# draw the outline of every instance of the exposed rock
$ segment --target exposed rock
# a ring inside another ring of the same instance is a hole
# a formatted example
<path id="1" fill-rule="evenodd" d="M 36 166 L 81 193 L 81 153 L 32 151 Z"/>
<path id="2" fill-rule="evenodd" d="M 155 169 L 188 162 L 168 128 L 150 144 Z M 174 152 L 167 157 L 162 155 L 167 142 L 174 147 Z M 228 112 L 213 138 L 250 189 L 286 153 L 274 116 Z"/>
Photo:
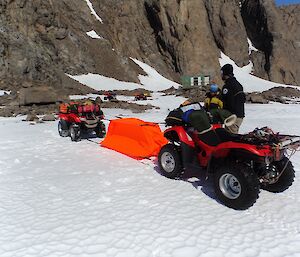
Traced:
<path id="1" fill-rule="evenodd" d="M 300 85 L 300 71 L 298 67 L 300 60 L 300 54 L 299 47 L 295 43 L 299 36 L 295 36 L 289 29 L 288 22 L 284 18 L 281 10 L 275 6 L 274 1 L 248 0 L 244 0 L 243 2 L 241 11 L 246 29 L 249 37 L 256 48 L 262 52 L 253 57 L 253 59 L 255 74 L 273 81 L 286 84 Z M 299 9 L 294 15 L 299 17 Z M 290 18 L 292 19 L 297 20 L 297 18 Z"/>
<path id="2" fill-rule="evenodd" d="M 135 96 L 136 94 L 143 93 L 150 95 L 151 95 L 151 91 L 141 88 L 137 88 L 139 89 L 129 90 L 112 90 L 112 92 L 113 92 L 117 95 L 131 96 Z M 107 91 L 98 91 L 99 94 L 103 94 Z"/>
<path id="3" fill-rule="evenodd" d="M 206 96 L 207 88 L 203 87 L 199 88 L 180 88 L 176 91 L 176 95 L 185 97 L 189 99 L 189 101 L 194 102 L 203 102 Z"/>
<path id="4" fill-rule="evenodd" d="M 39 119 L 37 115 L 33 114 L 28 114 L 26 118 L 26 121 L 38 121 Z"/>
<path id="5" fill-rule="evenodd" d="M 25 106 L 23 105 L 42 104 L 49 104 L 54 103 L 58 101 L 62 101 L 62 99 L 54 90 L 54 89 L 48 86 L 44 85 L 44 86 L 35 87 L 23 88 L 20 90 L 19 95 L 19 104 Z"/>
<path id="6" fill-rule="evenodd" d="M 54 115 L 52 114 L 46 114 L 48 115 L 44 115 L 42 118 L 42 121 L 55 121 L 56 119 Z"/>
<path id="7" fill-rule="evenodd" d="M 275 87 L 271 89 L 263 92 L 262 91 L 262 96 L 266 99 L 270 101 L 280 102 L 282 103 L 286 103 L 287 99 L 292 98 L 300 98 L 300 90 L 296 89 L 297 88 L 285 87 Z"/>
<path id="8" fill-rule="evenodd" d="M 249 61 L 247 35 L 243 21 L 240 12 L 240 6 L 239 1 L 205 1 L 205 4 L 207 11 L 211 29 L 216 43 L 219 49 L 234 60 L 240 67 L 247 65 Z"/>
<path id="9" fill-rule="evenodd" d="M 217 77 L 219 68 L 218 62 L 218 58 L 220 54 L 219 50 L 215 42 L 214 37 L 211 31 L 207 10 L 203 1 L 174 1 L 162 0 L 158 1 L 154 0 L 145 2 L 146 15 L 153 30 L 158 47 L 161 54 L 172 69 L 179 74 L 191 75 L 206 74 L 210 75 L 214 78 Z"/>
<path id="10" fill-rule="evenodd" d="M 0 116 L 5 117 L 12 117 L 14 114 L 13 110 L 9 108 L 0 108 Z"/>
<path id="11" fill-rule="evenodd" d="M 99 104 L 99 105 L 103 103 L 103 102 L 101 98 L 102 97 L 96 97 L 95 102 L 95 104 Z"/>
<path id="12" fill-rule="evenodd" d="M 252 103 L 267 104 L 269 101 L 263 97 L 260 93 L 252 93 L 248 95 L 247 100 L 251 102 Z"/>
<path id="13" fill-rule="evenodd" d="M 167 94 L 165 95 L 176 94 L 176 89 L 173 87 L 170 88 L 162 91 L 160 92 Z"/>
<path id="14" fill-rule="evenodd" d="M 132 111 L 137 113 L 146 111 L 147 110 L 154 108 L 155 107 L 149 104 L 145 105 L 141 105 L 134 103 L 130 103 L 123 101 L 113 102 L 109 101 L 111 102 L 104 102 L 101 104 L 101 108 L 113 108 L 128 109 L 132 110 Z"/>

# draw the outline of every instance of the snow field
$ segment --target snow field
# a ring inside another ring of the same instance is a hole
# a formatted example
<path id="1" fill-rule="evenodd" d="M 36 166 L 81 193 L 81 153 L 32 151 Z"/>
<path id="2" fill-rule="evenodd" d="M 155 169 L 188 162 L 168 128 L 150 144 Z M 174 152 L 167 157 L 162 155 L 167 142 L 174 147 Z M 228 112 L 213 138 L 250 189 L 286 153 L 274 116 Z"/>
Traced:
<path id="1" fill-rule="evenodd" d="M 291 158 L 296 171 L 296 178 L 292 187 L 280 194 L 274 194 L 261 190 L 260 197 L 253 207 L 245 211 L 236 211 L 228 208 L 217 202 L 210 180 L 205 182 L 202 175 L 189 181 L 171 180 L 161 176 L 154 161 L 148 160 L 138 161 L 99 146 L 100 139 L 93 138 L 75 143 L 68 138 L 60 138 L 57 132 L 57 122 L 32 125 L 18 118 L 0 118 L 0 133 L 1 137 L 0 158 L 0 257 L 7 257 L 136 257 L 269 257 L 300 256 L 300 184 L 299 180 L 300 164 L 299 152 Z M 246 105 L 246 117 L 241 128 L 242 133 L 267 125 L 277 131 L 289 134 L 299 134 L 300 118 L 298 105 L 285 105 L 272 103 L 267 105 Z M 83 75 L 70 77 L 97 90 L 132 89 L 143 87 L 155 91 L 168 88 L 172 85 L 177 86 L 160 75 L 151 67 L 133 59 L 139 65 L 144 69 L 148 76 L 139 76 L 141 84 L 124 82 L 96 74 Z M 181 97 L 164 96 L 160 93 L 154 93 L 148 101 L 136 101 L 141 104 L 151 104 L 161 108 L 149 110 L 144 113 L 134 114 L 130 110 L 110 109 L 103 109 L 108 127 L 108 120 L 119 116 L 140 118 L 146 121 L 163 122 L 169 111 L 177 107 L 185 100 Z M 249 74 L 252 68 L 251 64 L 241 69 L 233 64 L 238 81 L 242 83 L 247 92 L 266 90 L 278 84 L 264 81 Z M 96 14 L 90 1 L 86 0 L 92 14 L 101 22 L 101 18 Z M 232 62 L 229 57 L 222 55 L 220 61 L 221 65 Z M 120 100 L 130 100 L 134 97 L 120 96 Z M 90 36 L 97 36 L 91 31 Z M 97 95 L 88 95 L 93 98 Z"/>

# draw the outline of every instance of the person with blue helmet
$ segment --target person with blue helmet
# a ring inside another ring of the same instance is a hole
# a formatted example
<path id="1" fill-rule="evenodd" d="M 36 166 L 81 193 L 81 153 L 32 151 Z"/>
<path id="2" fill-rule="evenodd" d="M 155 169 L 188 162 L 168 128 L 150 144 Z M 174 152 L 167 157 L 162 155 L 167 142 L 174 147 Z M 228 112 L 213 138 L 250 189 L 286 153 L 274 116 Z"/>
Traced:
<path id="1" fill-rule="evenodd" d="M 206 93 L 206 98 L 204 102 L 204 106 L 207 111 L 209 111 L 213 109 L 222 109 L 223 107 L 223 103 L 220 99 L 220 92 L 221 92 L 217 84 L 211 84 L 209 90 L 210 91 Z"/>

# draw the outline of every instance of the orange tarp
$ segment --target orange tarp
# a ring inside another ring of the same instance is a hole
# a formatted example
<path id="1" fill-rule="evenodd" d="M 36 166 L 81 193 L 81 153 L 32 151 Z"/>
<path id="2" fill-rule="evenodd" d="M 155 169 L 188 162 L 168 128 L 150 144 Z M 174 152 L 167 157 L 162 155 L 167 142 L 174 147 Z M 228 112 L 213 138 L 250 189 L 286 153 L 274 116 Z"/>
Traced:
<path id="1" fill-rule="evenodd" d="M 133 118 L 127 118 L 123 119 L 113 120 L 110 122 L 107 134 L 101 145 L 137 159 L 141 159 L 146 158 L 152 156 L 157 156 L 159 151 L 163 145 L 167 144 L 168 140 L 164 137 L 161 131 L 159 126 L 155 123 L 145 122 L 141 120 Z"/>

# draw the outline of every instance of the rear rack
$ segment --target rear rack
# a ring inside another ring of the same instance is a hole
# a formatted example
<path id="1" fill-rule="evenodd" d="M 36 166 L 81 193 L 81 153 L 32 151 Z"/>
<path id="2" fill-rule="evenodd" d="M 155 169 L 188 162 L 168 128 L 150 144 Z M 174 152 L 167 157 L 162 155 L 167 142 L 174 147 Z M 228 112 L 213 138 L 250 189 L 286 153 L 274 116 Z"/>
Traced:
<path id="1" fill-rule="evenodd" d="M 277 144 L 277 147 L 281 148 L 279 149 L 283 149 L 290 148 L 292 146 L 296 149 L 300 147 L 300 137 L 296 136 L 287 136 L 287 138 L 283 141 L 281 141 L 281 142 Z"/>

